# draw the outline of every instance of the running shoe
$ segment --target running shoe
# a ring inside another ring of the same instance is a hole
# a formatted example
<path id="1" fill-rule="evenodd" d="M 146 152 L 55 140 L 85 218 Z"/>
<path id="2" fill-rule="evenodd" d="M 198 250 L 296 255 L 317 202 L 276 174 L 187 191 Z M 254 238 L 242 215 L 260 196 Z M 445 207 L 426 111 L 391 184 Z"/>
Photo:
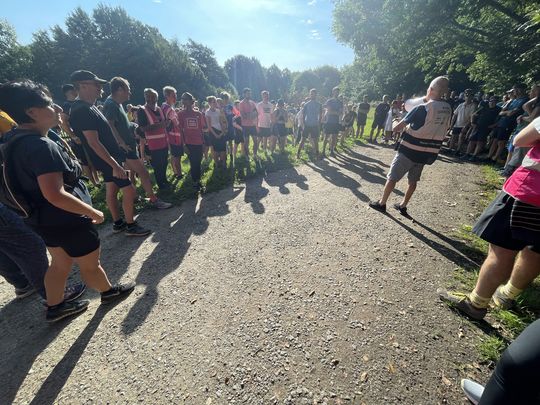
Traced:
<path id="1" fill-rule="evenodd" d="M 455 308 L 472 319 L 477 320 L 482 320 L 487 313 L 487 308 L 478 308 L 473 305 L 469 299 L 467 295 L 455 292 L 451 293 L 444 289 L 440 288 L 436 291 L 442 301 L 448 304 L 452 307 Z"/>
<path id="2" fill-rule="evenodd" d="M 507 297 L 501 290 L 503 287 L 502 285 L 497 288 L 497 289 L 493 295 L 492 298 L 495 307 L 499 309 L 503 309 L 507 310 L 512 308 L 515 304 L 515 300 Z"/>
<path id="3" fill-rule="evenodd" d="M 31 295 L 37 291 L 35 289 L 29 282 L 25 287 L 21 288 L 15 288 L 15 291 L 16 299 L 22 299 L 27 297 Z"/>
<path id="4" fill-rule="evenodd" d="M 75 301 L 67 302 L 65 301 L 57 305 L 47 308 L 46 315 L 46 322 L 55 322 L 67 317 L 78 314 L 86 310 L 89 304 L 89 300 L 82 300 L 80 301 Z"/>
<path id="5" fill-rule="evenodd" d="M 380 212 L 385 213 L 386 213 L 386 205 L 381 204 L 377 201 L 372 201 L 367 205 L 372 208 Z"/>
<path id="6" fill-rule="evenodd" d="M 126 227 L 126 236 L 146 236 L 150 234 L 151 230 L 142 227 L 136 222 L 131 223 L 133 224 L 127 224 Z"/>
<path id="7" fill-rule="evenodd" d="M 86 290 L 86 285 L 82 283 L 78 283 L 78 284 L 71 286 L 66 287 L 64 291 L 64 301 L 67 302 L 71 302 L 79 298 Z"/>
<path id="8" fill-rule="evenodd" d="M 127 228 L 127 223 L 123 220 L 121 220 L 121 222 L 113 224 L 113 233 L 120 233 L 126 230 Z"/>
<path id="9" fill-rule="evenodd" d="M 476 405 L 479 403 L 484 390 L 484 386 L 473 381 L 468 379 L 461 379 L 461 387 L 468 400 L 473 404 Z"/>
<path id="10" fill-rule="evenodd" d="M 156 209 L 167 209 L 173 206 L 172 205 L 172 204 L 161 200 L 161 199 L 158 198 L 156 201 L 150 203 L 151 206 Z"/>
<path id="11" fill-rule="evenodd" d="M 101 293 L 101 303 L 103 304 L 112 302 L 118 300 L 127 296 L 133 291 L 135 286 L 135 282 L 128 282 L 123 284 L 118 284 L 114 286 L 109 290 Z"/>

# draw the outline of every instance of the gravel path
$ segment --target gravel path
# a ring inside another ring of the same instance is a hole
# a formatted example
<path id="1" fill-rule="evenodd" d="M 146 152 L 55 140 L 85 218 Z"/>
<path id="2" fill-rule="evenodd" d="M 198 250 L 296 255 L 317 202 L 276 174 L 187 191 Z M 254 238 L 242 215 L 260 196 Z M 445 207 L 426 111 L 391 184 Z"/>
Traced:
<path id="1" fill-rule="evenodd" d="M 144 211 L 138 220 L 156 231 L 146 240 L 113 235 L 108 227 L 103 229 L 103 263 L 113 281 L 135 278 L 139 286 L 129 298 L 113 307 L 100 307 L 97 293 L 85 294 L 92 301 L 88 311 L 74 320 L 51 326 L 44 324 L 38 298 L 15 302 L 10 285 L 0 281 L 0 403 L 123 404 L 410 404 L 465 403 L 459 389 L 459 378 L 470 374 L 485 382 L 487 370 L 475 364 L 479 331 L 436 300 L 436 287 L 452 284 L 452 270 L 469 262 L 449 236 L 460 223 L 470 223 L 477 210 L 479 168 L 443 158 L 427 169 L 409 208 L 415 222 L 404 218 L 391 208 L 387 217 L 368 208 L 366 202 L 380 195 L 394 151 L 388 148 L 363 146 L 330 160 L 278 172 L 162 212 Z"/>

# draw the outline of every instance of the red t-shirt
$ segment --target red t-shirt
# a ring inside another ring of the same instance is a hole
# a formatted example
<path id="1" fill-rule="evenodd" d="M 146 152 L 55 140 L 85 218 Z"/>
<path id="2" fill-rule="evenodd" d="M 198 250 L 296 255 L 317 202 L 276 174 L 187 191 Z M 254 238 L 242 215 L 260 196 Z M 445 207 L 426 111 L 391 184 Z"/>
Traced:
<path id="1" fill-rule="evenodd" d="M 189 145 L 203 145 L 203 129 L 206 126 L 205 121 L 203 114 L 199 111 L 194 111 L 182 110 L 177 114 L 179 123 L 180 130 L 184 141 L 184 144 Z"/>

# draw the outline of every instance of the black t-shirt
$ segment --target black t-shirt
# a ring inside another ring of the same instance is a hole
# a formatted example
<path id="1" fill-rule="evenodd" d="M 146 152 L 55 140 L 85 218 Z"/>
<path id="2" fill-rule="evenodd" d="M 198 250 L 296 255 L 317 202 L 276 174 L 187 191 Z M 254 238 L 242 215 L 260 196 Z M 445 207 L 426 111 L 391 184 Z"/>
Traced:
<path id="1" fill-rule="evenodd" d="M 44 174 L 61 172 L 66 187 L 72 187 L 78 182 L 82 172 L 80 165 L 70 157 L 68 153 L 51 139 L 38 135 L 29 135 L 18 141 L 14 148 L 8 162 L 11 168 L 10 173 L 16 178 L 19 189 L 33 207 L 33 213 L 27 221 L 30 225 L 43 226 L 70 226 L 88 223 L 90 219 L 83 216 L 65 211 L 53 205 L 47 201 L 40 190 L 37 178 Z M 6 135 L 6 139 L 15 134 L 26 131 L 22 129 L 16 129 Z"/>
<path id="2" fill-rule="evenodd" d="M 137 121 L 139 125 L 140 126 L 144 128 L 150 124 L 144 108 L 140 108 L 137 112 Z M 161 116 L 158 108 L 155 109 L 157 110 L 152 110 L 150 107 L 149 110 L 153 112 L 155 117 L 156 117 L 156 121 L 161 121 Z"/>
<path id="3" fill-rule="evenodd" d="M 76 100 L 73 104 L 70 115 L 70 123 L 75 134 L 81 139 L 83 146 L 88 153 L 91 161 L 97 170 L 107 170 L 110 166 L 98 156 L 95 152 L 89 145 L 82 131 L 94 130 L 98 132 L 98 137 L 100 142 L 114 159 L 121 162 L 123 161 L 123 154 L 120 149 L 114 136 L 107 120 L 97 107 L 81 100 Z"/>
<path id="4" fill-rule="evenodd" d="M 492 108 L 488 106 L 478 111 L 478 115 L 476 119 L 476 123 L 478 127 L 486 128 L 494 124 L 498 118 L 501 108 L 496 106 Z"/>
<path id="5" fill-rule="evenodd" d="M 75 101 L 72 101 L 66 100 L 62 105 L 63 112 L 68 115 L 70 115 L 71 108 L 74 102 Z"/>
<path id="6" fill-rule="evenodd" d="M 375 110 L 374 119 L 378 122 L 386 120 L 387 115 L 389 110 L 390 110 L 390 104 L 385 103 L 381 103 L 379 104 L 378 104 Z"/>
<path id="7" fill-rule="evenodd" d="M 358 117 L 362 116 L 360 115 L 366 116 L 370 108 L 370 104 L 366 102 L 363 102 L 358 105 Z"/>
<path id="8" fill-rule="evenodd" d="M 239 126 L 242 126 L 241 120 L 241 116 L 239 115 L 235 115 L 233 119 L 233 122 Z M 242 134 L 242 130 L 240 129 L 234 128 L 235 130 L 235 134 L 238 134 L 236 135 Z"/>

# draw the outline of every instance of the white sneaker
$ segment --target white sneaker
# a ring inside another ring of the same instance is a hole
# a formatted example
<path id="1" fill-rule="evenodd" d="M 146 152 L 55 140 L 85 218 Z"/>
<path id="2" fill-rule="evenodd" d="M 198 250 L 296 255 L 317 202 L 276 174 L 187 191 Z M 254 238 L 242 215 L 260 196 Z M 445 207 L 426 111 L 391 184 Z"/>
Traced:
<path id="1" fill-rule="evenodd" d="M 468 379 L 461 379 L 461 387 L 466 396 L 469 400 L 469 401 L 475 405 L 478 405 L 484 390 L 484 386 L 473 381 Z"/>

